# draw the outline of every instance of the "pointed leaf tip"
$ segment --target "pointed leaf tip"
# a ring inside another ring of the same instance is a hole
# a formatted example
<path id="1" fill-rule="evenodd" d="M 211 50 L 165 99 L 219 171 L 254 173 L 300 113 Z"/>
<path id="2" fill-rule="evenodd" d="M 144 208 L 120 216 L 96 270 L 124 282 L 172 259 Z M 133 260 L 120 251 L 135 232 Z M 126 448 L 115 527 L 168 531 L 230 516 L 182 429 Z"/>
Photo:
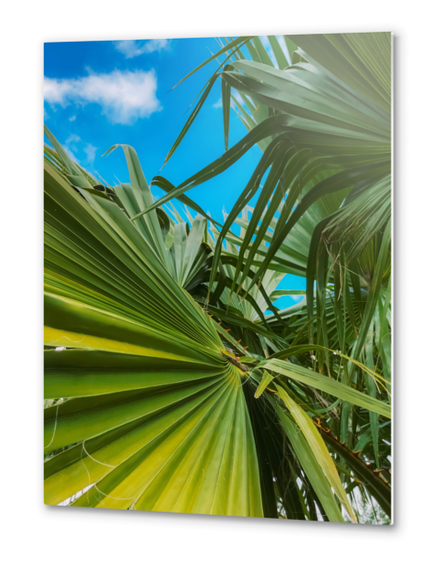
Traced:
<path id="1" fill-rule="evenodd" d="M 271 375 L 266 371 L 264 371 L 262 379 L 254 395 L 255 399 L 259 398 L 264 391 L 273 379 L 274 377 Z"/>

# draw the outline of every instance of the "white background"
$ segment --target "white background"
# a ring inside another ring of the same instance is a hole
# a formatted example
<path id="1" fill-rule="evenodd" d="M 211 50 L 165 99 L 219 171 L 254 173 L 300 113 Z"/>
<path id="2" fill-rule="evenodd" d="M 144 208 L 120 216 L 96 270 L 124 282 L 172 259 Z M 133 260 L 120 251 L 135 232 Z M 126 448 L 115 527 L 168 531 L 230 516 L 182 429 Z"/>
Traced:
<path id="1" fill-rule="evenodd" d="M 265 0 L 260 2 L 246 1 L 163 0 L 157 1 L 24 1 L 4 4 L 1 13 L 1 103 L 0 135 L 2 164 L 0 177 L 1 241 L 1 407 L 1 432 L 0 553 L 5 561 L 49 559 L 64 560 L 211 560 L 331 560 L 360 561 L 383 557 L 419 561 L 430 560 L 432 496 L 431 474 L 432 372 L 431 304 L 432 260 L 432 127 L 431 104 L 432 62 L 431 19 L 427 1 L 402 2 L 315 0 L 304 2 Z M 213 517 L 181 516 L 147 513 L 57 508 L 43 506 L 42 467 L 42 120 L 43 41 L 101 40 L 206 36 L 328 32 L 393 31 L 395 35 L 395 234 L 394 353 L 395 365 L 394 448 L 395 526 L 386 528 Z"/>

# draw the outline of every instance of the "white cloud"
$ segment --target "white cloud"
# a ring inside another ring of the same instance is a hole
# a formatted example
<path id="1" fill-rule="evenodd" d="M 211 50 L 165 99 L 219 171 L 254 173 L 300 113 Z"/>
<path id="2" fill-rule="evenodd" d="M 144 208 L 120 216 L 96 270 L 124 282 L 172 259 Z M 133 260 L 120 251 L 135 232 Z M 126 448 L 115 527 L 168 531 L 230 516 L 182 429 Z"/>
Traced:
<path id="1" fill-rule="evenodd" d="M 68 91 L 72 88 L 70 84 L 73 80 L 59 80 L 47 78 L 44 78 L 44 95 L 45 101 L 48 101 L 53 104 L 64 104 L 66 96 L 68 95 Z"/>
<path id="2" fill-rule="evenodd" d="M 165 39 L 154 39 L 156 40 L 140 41 L 133 40 L 119 41 L 115 41 L 115 48 L 120 52 L 125 55 L 127 59 L 142 55 L 169 49 L 170 44 L 169 40 Z"/>
<path id="3" fill-rule="evenodd" d="M 219 98 L 219 100 L 217 102 L 213 104 L 213 108 L 222 108 L 222 98 Z"/>
<path id="4" fill-rule="evenodd" d="M 94 162 L 97 150 L 98 148 L 89 143 L 84 143 L 78 134 L 73 133 L 68 136 L 64 142 L 64 148 L 68 154 L 76 163 L 81 163 L 76 154 L 82 152 L 86 155 L 85 163 L 92 166 Z"/>
<path id="5" fill-rule="evenodd" d="M 67 138 L 65 142 L 67 145 L 74 144 L 81 141 L 81 138 L 76 134 L 70 134 L 68 138 Z"/>
<path id="6" fill-rule="evenodd" d="M 76 120 L 76 115 L 74 115 L 70 117 L 69 120 L 70 121 L 72 122 Z"/>
<path id="7" fill-rule="evenodd" d="M 88 103 L 96 103 L 102 107 L 102 111 L 112 123 L 132 124 L 139 118 L 149 117 L 153 113 L 162 109 L 159 101 L 156 96 L 157 84 L 157 78 L 154 69 L 147 71 L 120 71 L 116 70 L 108 74 L 92 74 L 74 79 L 61 79 L 45 78 L 44 83 L 45 101 L 53 105 L 57 104 L 63 107 L 71 103 L 84 105 Z"/>
<path id="8" fill-rule="evenodd" d="M 88 164 L 93 165 L 95 158 L 97 147 L 94 146 L 90 144 L 86 144 L 83 150 L 86 155 Z"/>

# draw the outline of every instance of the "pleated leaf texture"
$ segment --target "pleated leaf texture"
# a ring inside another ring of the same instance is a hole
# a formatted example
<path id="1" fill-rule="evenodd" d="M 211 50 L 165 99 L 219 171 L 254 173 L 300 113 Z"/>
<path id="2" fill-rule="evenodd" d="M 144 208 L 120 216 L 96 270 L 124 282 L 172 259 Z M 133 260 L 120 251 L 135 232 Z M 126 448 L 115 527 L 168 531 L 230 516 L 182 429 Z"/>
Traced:
<path id="1" fill-rule="evenodd" d="M 81 506 L 249 516 L 263 516 L 257 457 L 251 424 L 242 388 L 243 372 L 228 359 L 212 320 L 174 280 L 157 251 L 157 234 L 152 244 L 138 232 L 124 212 L 113 202 L 70 185 L 50 163 L 45 163 L 45 400 L 64 399 L 45 409 L 45 453 L 62 450 L 45 463 L 45 504 L 56 504 L 89 487 L 73 504 Z M 142 194 L 137 183 L 137 199 Z"/>
<path id="2" fill-rule="evenodd" d="M 376 503 L 390 520 L 391 512 L 391 35 L 384 33 L 283 37 L 289 56 L 285 56 L 277 37 L 220 39 L 220 50 L 187 75 L 220 58 L 218 68 L 209 80 L 166 159 L 172 158 L 215 85 L 221 83 L 222 116 L 226 153 L 176 186 L 160 175 L 150 183 L 167 194 L 154 200 L 133 147 L 114 145 L 124 151 L 131 182 L 106 187 L 73 161 L 46 127 L 45 176 L 45 503 L 50 504 L 312 520 L 364 522 L 358 500 Z M 244 157 L 254 145 L 263 152 L 247 184 L 238 186 L 240 195 L 220 225 L 185 193 L 206 184 Z M 306 291 L 278 290 L 278 285 L 286 273 L 305 277 Z M 245 137 L 231 145 L 229 137 L 230 115 L 245 124 Z M 273 304 L 283 295 L 303 296 L 302 301 L 281 311 Z M 170 200 L 184 204 L 190 228 Z"/>

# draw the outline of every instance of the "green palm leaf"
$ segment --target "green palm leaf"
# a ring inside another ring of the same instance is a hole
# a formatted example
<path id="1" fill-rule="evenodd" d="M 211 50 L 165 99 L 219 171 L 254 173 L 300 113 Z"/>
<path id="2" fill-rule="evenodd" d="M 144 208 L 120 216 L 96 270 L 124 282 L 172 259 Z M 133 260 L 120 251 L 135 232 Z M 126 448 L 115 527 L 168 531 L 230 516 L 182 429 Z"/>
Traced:
<path id="1" fill-rule="evenodd" d="M 134 149 L 122 144 L 131 182 L 114 186 L 103 185 L 72 160 L 46 128 L 45 167 L 45 502 L 87 506 L 342 521 L 342 506 L 354 522 L 353 493 L 357 486 L 390 514 L 390 484 L 371 470 L 389 466 L 390 418 L 390 216 L 390 90 L 388 34 L 357 34 L 353 35 L 284 37 L 289 57 L 274 36 L 264 42 L 256 37 L 220 40 L 219 52 L 197 68 L 222 56 L 224 60 L 202 90 L 196 106 L 166 159 L 171 158 L 198 114 L 217 79 L 221 77 L 225 154 L 177 186 L 159 175 L 148 185 Z M 257 144 L 264 154 L 223 225 L 208 216 L 185 192 L 226 171 Z M 307 288 L 302 302 L 279 312 L 273 302 L 290 292 L 277 289 L 286 273 L 305 276 Z M 229 147 L 230 106 L 248 129 L 244 139 Z M 171 204 L 173 197 L 186 205 L 187 223 Z M 161 187 L 167 194 L 155 202 L 151 186 Z M 234 223 L 241 227 L 240 235 L 233 232 Z M 199 213 L 194 220 L 187 208 Z"/>
<path id="2" fill-rule="evenodd" d="M 81 197 L 48 162 L 45 171 L 46 254 L 45 317 L 45 346 L 69 348 L 61 352 L 46 350 L 46 398 L 55 401 L 45 412 L 45 452 L 59 452 L 46 463 L 46 502 L 56 504 L 92 484 L 92 491 L 80 497 L 79 504 L 129 508 L 261 516 L 262 511 L 255 446 L 242 388 L 242 371 L 230 363 L 212 322 L 170 275 L 156 251 L 112 201 L 100 200 L 83 189 Z"/>

